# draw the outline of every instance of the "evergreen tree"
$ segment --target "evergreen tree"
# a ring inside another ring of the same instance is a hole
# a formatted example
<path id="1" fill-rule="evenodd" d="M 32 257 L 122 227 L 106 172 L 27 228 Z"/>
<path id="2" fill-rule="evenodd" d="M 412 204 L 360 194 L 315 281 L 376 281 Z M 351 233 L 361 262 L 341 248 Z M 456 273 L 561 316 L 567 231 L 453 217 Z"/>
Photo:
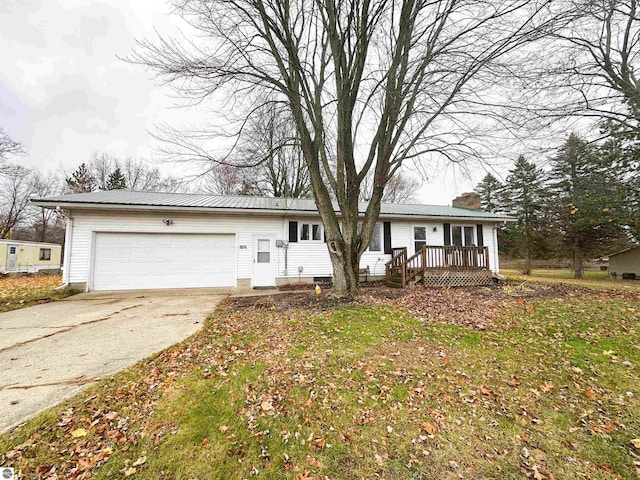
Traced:
<path id="1" fill-rule="evenodd" d="M 505 232 L 526 261 L 523 271 L 528 276 L 531 272 L 531 260 L 534 252 L 542 242 L 542 236 L 539 231 L 544 222 L 544 200 L 545 196 L 544 173 L 532 163 L 528 161 L 521 155 L 516 162 L 513 169 L 508 174 L 502 194 L 502 201 L 506 213 L 517 218 L 517 223 L 505 226 Z"/>
<path id="2" fill-rule="evenodd" d="M 611 194 L 615 197 L 611 200 L 612 206 L 616 207 L 617 218 L 625 228 L 631 241 L 640 245 L 640 140 L 635 136 L 619 134 L 609 126 L 605 125 L 604 131 L 610 135 L 608 140 L 601 146 L 598 152 L 603 168 L 607 168 L 612 183 Z"/>
<path id="3" fill-rule="evenodd" d="M 115 167 L 117 168 L 109 175 L 106 186 L 106 190 L 118 190 L 127 188 L 126 184 L 126 180 L 119 167 Z"/>
<path id="4" fill-rule="evenodd" d="M 487 173 L 481 182 L 477 185 L 475 191 L 481 196 L 481 207 L 488 212 L 495 213 L 501 211 L 501 194 L 504 187 L 500 181 L 495 176 L 490 173 Z"/>
<path id="5" fill-rule="evenodd" d="M 552 159 L 552 169 L 550 173 L 550 185 L 555 201 L 551 207 L 555 227 L 562 237 L 564 252 L 573 258 L 574 277 L 582 278 L 584 260 L 590 256 L 606 253 L 612 243 L 618 240 L 622 232 L 621 225 L 621 212 L 619 195 L 620 189 L 615 170 L 605 155 L 598 155 L 598 149 L 588 144 L 572 133 L 557 156 Z"/>
<path id="6" fill-rule="evenodd" d="M 86 164 L 82 163 L 72 174 L 70 177 L 66 178 L 67 187 L 74 193 L 82 193 L 91 192 L 96 189 L 96 180 L 90 173 Z"/>

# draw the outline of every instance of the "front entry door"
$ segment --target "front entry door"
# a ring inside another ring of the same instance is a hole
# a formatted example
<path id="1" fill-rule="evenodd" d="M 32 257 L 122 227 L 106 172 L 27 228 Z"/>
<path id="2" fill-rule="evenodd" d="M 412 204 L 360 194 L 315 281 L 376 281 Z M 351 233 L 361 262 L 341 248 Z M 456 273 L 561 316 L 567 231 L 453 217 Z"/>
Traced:
<path id="1" fill-rule="evenodd" d="M 266 237 L 255 237 L 254 242 L 254 260 L 253 283 L 253 287 L 275 287 L 274 248 L 274 242 L 272 238 Z"/>
<path id="2" fill-rule="evenodd" d="M 7 254 L 6 271 L 17 271 L 18 251 L 18 245 L 8 245 L 7 250 Z"/>

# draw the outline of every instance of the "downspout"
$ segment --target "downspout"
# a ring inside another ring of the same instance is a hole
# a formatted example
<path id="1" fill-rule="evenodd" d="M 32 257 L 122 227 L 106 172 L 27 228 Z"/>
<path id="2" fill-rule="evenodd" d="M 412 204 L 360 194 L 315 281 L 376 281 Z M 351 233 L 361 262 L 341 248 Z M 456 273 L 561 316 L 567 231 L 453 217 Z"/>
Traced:
<path id="1" fill-rule="evenodd" d="M 495 255 L 494 262 L 494 272 L 498 275 L 500 270 L 499 267 L 499 254 L 498 235 L 498 231 L 500 224 L 501 223 L 495 223 L 493 229 L 494 257 Z"/>
<path id="2" fill-rule="evenodd" d="M 60 286 L 55 288 L 56 291 L 66 289 L 69 285 L 69 265 L 71 254 L 71 249 L 73 229 L 73 218 L 59 207 L 56 207 L 56 211 L 67 219 L 67 222 L 65 234 L 65 240 L 64 255 L 62 269 L 63 273 L 62 282 L 64 282 Z"/>

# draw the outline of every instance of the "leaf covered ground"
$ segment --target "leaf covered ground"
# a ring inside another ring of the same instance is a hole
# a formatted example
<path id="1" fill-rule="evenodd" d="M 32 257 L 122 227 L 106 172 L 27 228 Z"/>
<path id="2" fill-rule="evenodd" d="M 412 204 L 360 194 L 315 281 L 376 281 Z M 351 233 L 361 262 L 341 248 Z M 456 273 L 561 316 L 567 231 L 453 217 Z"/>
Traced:
<path id="1" fill-rule="evenodd" d="M 640 336 L 638 328 L 640 297 L 636 292 L 605 291 L 574 287 L 511 284 L 503 287 L 468 290 L 368 290 L 353 304 L 345 305 L 307 292 L 229 299 L 212 315 L 204 329 L 191 339 L 90 389 L 66 403 L 48 411 L 0 439 L 0 464 L 17 468 L 23 478 L 247 479 L 251 478 L 334 479 L 434 479 L 447 478 L 624 479 L 637 477 L 640 466 Z"/>
<path id="2" fill-rule="evenodd" d="M 43 274 L 18 277 L 0 277 L 0 312 L 4 312 L 51 301 L 57 299 L 63 298 L 73 293 L 69 290 L 55 291 L 55 289 L 62 284 L 61 275 L 48 275 Z"/>

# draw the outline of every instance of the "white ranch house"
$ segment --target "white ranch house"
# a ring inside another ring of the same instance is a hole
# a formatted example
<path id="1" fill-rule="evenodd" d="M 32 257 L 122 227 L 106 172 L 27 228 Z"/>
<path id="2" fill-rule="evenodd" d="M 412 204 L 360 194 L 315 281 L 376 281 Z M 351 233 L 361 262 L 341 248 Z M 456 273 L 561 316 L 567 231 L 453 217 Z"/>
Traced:
<path id="1" fill-rule="evenodd" d="M 321 221 L 313 200 L 238 196 L 222 196 L 136 192 L 116 190 L 59 196 L 32 200 L 34 204 L 63 212 L 68 217 L 62 282 L 90 291 L 144 289 L 217 287 L 269 287 L 300 281 L 314 281 L 332 276 L 332 270 Z M 396 204 L 383 204 L 372 242 L 361 258 L 361 269 L 368 269 L 370 276 L 380 278 L 401 271 L 390 269 L 387 263 L 404 250 L 405 260 L 417 252 L 416 258 L 423 259 L 425 266 L 433 261 L 430 249 L 449 245 L 457 249 L 454 255 L 447 249 L 448 261 L 435 260 L 441 270 L 453 265 L 469 265 L 495 274 L 499 273 L 497 238 L 497 226 L 510 218 L 477 210 L 444 206 Z M 402 272 L 412 272 L 410 261 Z"/>

